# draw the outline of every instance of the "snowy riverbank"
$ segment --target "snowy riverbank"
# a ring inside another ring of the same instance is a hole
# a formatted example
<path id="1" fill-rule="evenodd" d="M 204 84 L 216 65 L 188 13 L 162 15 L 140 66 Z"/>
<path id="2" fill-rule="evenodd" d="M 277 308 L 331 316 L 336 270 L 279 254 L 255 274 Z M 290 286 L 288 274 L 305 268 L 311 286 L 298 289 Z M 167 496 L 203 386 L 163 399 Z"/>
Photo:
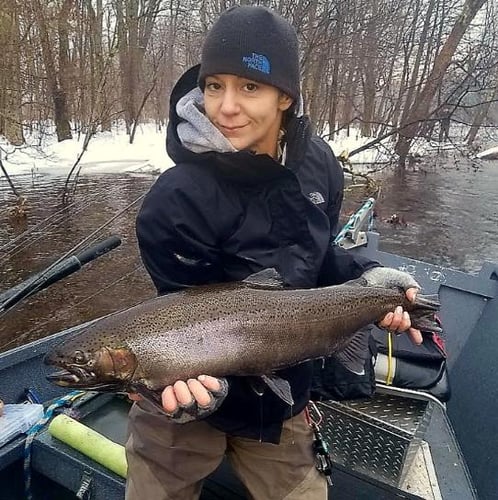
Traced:
<path id="1" fill-rule="evenodd" d="M 166 153 L 165 142 L 165 129 L 160 130 L 153 124 L 146 124 L 138 127 L 134 143 L 129 145 L 129 139 L 123 127 L 115 127 L 112 132 L 97 133 L 91 140 L 82 158 L 80 175 L 99 173 L 142 173 L 157 174 L 172 166 L 173 162 Z M 49 175 L 66 176 L 83 150 L 84 135 L 58 143 L 54 133 L 26 135 L 26 144 L 20 147 L 13 147 L 0 135 L 1 159 L 10 176 L 25 175 Z M 352 128 L 348 136 L 344 131 L 329 143 L 337 157 L 345 152 L 349 153 L 373 140 L 373 138 L 361 137 L 360 132 Z M 392 143 L 388 140 L 382 144 L 353 156 L 350 159 L 353 164 L 363 164 L 384 163 L 393 160 Z M 420 139 L 414 144 L 413 153 L 420 156 L 451 145 L 432 144 Z M 0 171 L 0 179 L 4 176 Z"/>

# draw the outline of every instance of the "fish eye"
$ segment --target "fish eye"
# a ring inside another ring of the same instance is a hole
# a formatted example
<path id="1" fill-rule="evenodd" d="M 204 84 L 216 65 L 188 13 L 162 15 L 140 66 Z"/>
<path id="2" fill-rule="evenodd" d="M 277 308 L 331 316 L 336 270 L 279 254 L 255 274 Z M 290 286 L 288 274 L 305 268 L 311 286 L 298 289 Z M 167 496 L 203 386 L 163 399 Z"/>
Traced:
<path id="1" fill-rule="evenodd" d="M 84 352 L 79 350 L 74 353 L 74 361 L 79 364 L 82 364 L 86 362 L 87 360 L 87 358 Z"/>

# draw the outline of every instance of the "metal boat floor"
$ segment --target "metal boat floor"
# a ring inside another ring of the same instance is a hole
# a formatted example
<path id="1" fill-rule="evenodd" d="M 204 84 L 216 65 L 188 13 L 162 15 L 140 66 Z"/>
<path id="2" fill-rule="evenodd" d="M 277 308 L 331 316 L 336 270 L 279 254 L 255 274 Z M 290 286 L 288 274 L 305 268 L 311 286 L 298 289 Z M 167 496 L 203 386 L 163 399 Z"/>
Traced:
<path id="1" fill-rule="evenodd" d="M 36 439 L 33 451 L 33 469 L 72 491 L 77 491 L 84 476 L 92 477 L 94 493 L 91 498 L 110 500 L 121 498 L 124 493 L 124 480 L 53 437 L 45 430 Z M 333 476 L 334 485 L 330 492 L 332 498 L 340 493 L 342 498 L 367 499 L 374 498 L 378 499 L 405 498 L 438 500 L 437 496 L 429 496 L 426 489 L 422 489 L 419 483 L 413 481 L 408 483 L 404 492 L 395 485 L 381 481 L 373 475 L 369 476 L 360 471 L 353 470 L 346 464 L 334 463 Z M 90 427 L 116 442 L 124 444 L 126 436 L 127 415 L 130 405 L 125 398 L 100 395 L 91 399 L 79 408 L 81 421 Z M 207 479 L 204 486 L 201 500 L 241 500 L 247 498 L 246 491 L 243 485 L 233 473 L 228 463 L 224 461 L 218 470 Z M 345 496 L 345 488 L 352 493 Z M 416 460 L 411 466 L 416 466 Z M 418 482 L 423 483 L 424 478 Z"/>

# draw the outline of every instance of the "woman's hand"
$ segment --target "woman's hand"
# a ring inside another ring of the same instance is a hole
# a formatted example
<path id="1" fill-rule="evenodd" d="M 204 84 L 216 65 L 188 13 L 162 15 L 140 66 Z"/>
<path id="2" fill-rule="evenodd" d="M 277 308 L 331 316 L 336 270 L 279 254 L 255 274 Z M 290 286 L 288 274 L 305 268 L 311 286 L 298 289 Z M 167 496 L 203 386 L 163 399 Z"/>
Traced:
<path id="1" fill-rule="evenodd" d="M 413 276 L 403 271 L 387 267 L 375 267 L 364 272 L 361 277 L 366 281 L 367 285 L 390 288 L 396 287 L 404 289 L 409 301 L 413 302 L 420 289 L 420 286 Z M 407 331 L 412 341 L 416 344 L 421 344 L 423 340 L 420 330 L 411 327 L 411 321 L 408 312 L 403 310 L 402 306 L 398 306 L 395 311 L 387 314 L 378 324 L 381 328 L 395 332 L 402 332 Z"/>
<path id="2" fill-rule="evenodd" d="M 187 408 L 193 405 L 197 405 L 202 408 L 206 408 L 210 406 L 214 397 L 212 392 L 216 393 L 220 391 L 222 387 L 220 379 L 205 375 L 201 375 L 196 379 L 190 379 L 186 381 L 178 381 L 173 384 L 166 387 L 162 393 L 162 404 L 165 411 L 170 414 L 174 414 L 179 408 Z"/>
<path id="3" fill-rule="evenodd" d="M 174 421 L 178 423 L 185 423 L 194 420 L 203 418 L 217 410 L 224 400 L 228 392 L 228 381 L 224 378 L 217 378 L 205 375 L 201 375 L 195 379 L 189 379 L 185 381 L 180 380 L 171 385 L 168 385 L 162 392 L 161 398 L 163 410 Z M 139 401 L 143 398 L 138 394 L 133 394 L 129 393 L 129 398 L 135 401 Z"/>
<path id="4" fill-rule="evenodd" d="M 420 345 L 423 340 L 420 330 L 411 327 L 411 320 L 408 312 L 403 310 L 402 306 L 398 306 L 395 311 L 389 313 L 379 322 L 379 326 L 384 329 L 395 332 L 402 332 L 407 331 L 413 343 Z M 419 289 L 417 288 L 409 288 L 406 292 L 407 299 L 413 302 Z"/>

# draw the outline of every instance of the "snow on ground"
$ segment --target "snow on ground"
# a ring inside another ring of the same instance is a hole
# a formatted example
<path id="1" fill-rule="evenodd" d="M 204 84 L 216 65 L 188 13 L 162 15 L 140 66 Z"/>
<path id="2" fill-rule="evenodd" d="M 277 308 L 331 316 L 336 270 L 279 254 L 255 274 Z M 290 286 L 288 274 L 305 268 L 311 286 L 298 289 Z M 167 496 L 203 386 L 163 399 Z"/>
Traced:
<path id="1" fill-rule="evenodd" d="M 129 143 L 129 139 L 123 127 L 117 127 L 111 132 L 98 133 L 91 140 L 81 162 L 81 175 L 97 173 L 135 173 L 158 174 L 173 165 L 173 161 L 168 157 L 165 147 L 165 127 L 160 132 L 155 124 L 145 124 L 138 127 L 133 145 Z M 33 174 L 67 176 L 82 150 L 84 135 L 58 143 L 52 127 L 46 127 L 50 133 L 26 135 L 26 145 L 17 148 L 9 144 L 4 138 L 0 136 L 0 156 L 10 176 Z M 394 142 L 389 138 L 374 147 L 351 157 L 350 161 L 354 164 L 386 163 L 393 159 Z M 350 153 L 356 149 L 372 141 L 373 137 L 362 137 L 358 129 L 351 128 L 348 135 L 344 130 L 329 143 L 335 154 Z M 456 143 L 432 143 L 419 139 L 414 142 L 411 152 L 420 156 L 449 147 L 454 148 Z M 0 179 L 4 175 L 0 170 Z"/>
<path id="2" fill-rule="evenodd" d="M 395 142 L 392 136 L 371 147 L 370 148 L 352 156 L 350 160 L 352 164 L 380 164 L 392 162 L 396 157 L 394 153 Z M 362 137 L 360 131 L 351 127 L 348 135 L 344 129 L 329 143 L 337 157 L 344 152 L 351 153 L 356 149 L 374 141 L 377 137 Z M 456 148 L 466 148 L 465 144 L 461 139 L 461 133 L 456 133 L 453 140 L 445 142 L 429 141 L 424 138 L 416 138 L 412 143 L 410 154 L 417 156 L 423 156 L 447 150 L 453 150 Z"/>
<path id="3" fill-rule="evenodd" d="M 81 175 L 97 173 L 159 173 L 172 166 L 173 162 L 166 153 L 165 144 L 165 129 L 159 131 L 153 123 L 139 126 L 133 144 L 129 144 L 129 139 L 123 127 L 118 127 L 111 132 L 97 133 L 91 140 L 81 160 Z M 16 148 L 0 136 L 1 158 L 10 176 L 32 174 L 66 176 L 76 161 L 83 147 L 84 135 L 58 143 L 55 133 L 38 134 L 26 135 L 26 145 Z M 329 143 L 337 156 L 345 150 L 349 152 L 373 139 L 363 138 L 356 130 L 352 130 L 349 136 L 344 133 Z M 351 158 L 352 163 L 370 163 L 386 161 L 390 154 L 389 150 L 383 149 L 388 155 L 384 154 L 382 148 L 365 151 Z"/>
<path id="4" fill-rule="evenodd" d="M 117 129 L 110 132 L 99 133 L 92 137 L 80 163 L 81 167 L 81 175 L 93 173 L 122 173 L 126 172 L 145 173 L 156 173 L 161 172 L 174 164 L 167 154 L 165 147 L 165 132 L 157 130 L 154 124 L 138 126 L 133 145 L 129 143 L 129 138 L 123 129 Z M 55 134 L 46 134 L 41 137 L 38 133 L 37 136 L 26 136 L 26 145 L 16 148 L 10 145 L 4 138 L 0 136 L 1 159 L 8 173 L 12 176 L 30 174 L 40 174 L 67 175 L 82 151 L 84 135 L 58 143 Z"/>
<path id="5" fill-rule="evenodd" d="M 329 144 L 337 157 L 345 152 L 348 154 L 356 149 L 365 145 L 375 139 L 374 137 L 362 137 L 360 131 L 351 128 L 348 135 L 345 129 L 339 133 Z M 384 163 L 390 161 L 392 157 L 392 145 L 387 141 L 374 147 L 354 155 L 350 159 L 351 163 L 369 164 L 374 163 Z"/>

